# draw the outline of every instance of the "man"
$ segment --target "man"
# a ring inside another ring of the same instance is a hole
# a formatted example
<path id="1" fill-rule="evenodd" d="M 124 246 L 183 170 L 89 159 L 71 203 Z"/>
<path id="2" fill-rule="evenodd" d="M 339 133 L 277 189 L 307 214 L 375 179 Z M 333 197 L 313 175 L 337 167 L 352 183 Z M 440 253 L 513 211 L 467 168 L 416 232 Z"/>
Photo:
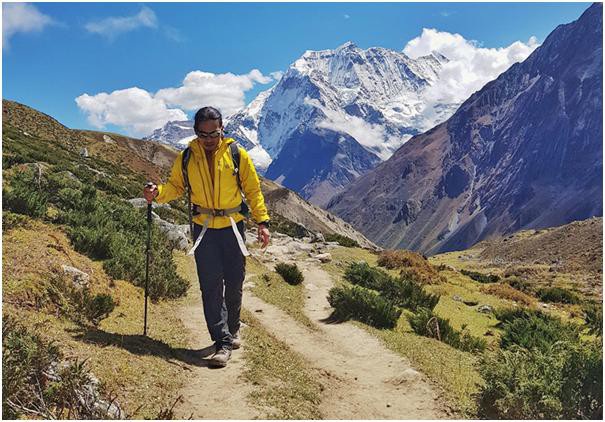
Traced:
<path id="1" fill-rule="evenodd" d="M 235 170 L 230 144 L 235 140 L 223 137 L 223 125 L 221 113 L 213 107 L 204 107 L 197 112 L 194 119 L 194 128 L 197 138 L 189 143 L 190 154 L 187 166 L 187 177 L 189 181 L 193 216 L 193 235 L 196 240 L 190 253 L 194 252 L 202 298 L 205 318 L 210 335 L 215 344 L 215 352 L 209 361 L 212 366 L 225 367 L 231 355 L 231 350 L 240 346 L 240 315 L 245 267 L 245 256 L 249 254 L 245 247 L 244 216 L 241 212 L 242 196 L 238 184 L 238 177 L 244 195 L 251 209 L 252 218 L 258 223 L 258 238 L 266 248 L 270 239 L 269 218 L 255 168 L 246 150 L 240 147 L 239 176 Z M 163 185 L 150 184 L 145 187 L 144 196 L 150 204 L 154 199 L 159 203 L 166 203 L 183 195 L 187 190 L 182 167 L 183 152 L 174 162 L 168 182 Z"/>

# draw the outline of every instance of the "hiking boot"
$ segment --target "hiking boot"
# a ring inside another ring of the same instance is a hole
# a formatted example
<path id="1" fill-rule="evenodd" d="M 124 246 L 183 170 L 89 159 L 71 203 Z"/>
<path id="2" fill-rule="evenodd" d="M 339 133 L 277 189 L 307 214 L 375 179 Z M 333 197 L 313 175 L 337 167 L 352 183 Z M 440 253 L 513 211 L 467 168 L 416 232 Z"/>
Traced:
<path id="1" fill-rule="evenodd" d="M 211 366 L 218 367 L 225 367 L 231 355 L 231 350 L 225 347 L 220 347 L 222 348 L 218 348 L 214 355 L 210 358 L 209 362 Z"/>
<path id="2" fill-rule="evenodd" d="M 232 334 L 232 347 L 235 351 L 235 349 L 239 349 L 241 346 L 241 341 L 240 332 L 239 330 L 234 334 Z"/>

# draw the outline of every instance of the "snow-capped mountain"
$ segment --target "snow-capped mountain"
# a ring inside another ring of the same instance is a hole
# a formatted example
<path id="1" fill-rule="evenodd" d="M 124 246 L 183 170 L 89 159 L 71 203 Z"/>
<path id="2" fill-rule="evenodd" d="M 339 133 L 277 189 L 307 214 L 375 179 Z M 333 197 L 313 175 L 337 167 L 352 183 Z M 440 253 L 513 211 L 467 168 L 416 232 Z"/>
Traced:
<path id="1" fill-rule="evenodd" d="M 349 42 L 333 50 L 308 51 L 291 65 L 277 84 L 261 94 L 245 108 L 225 120 L 226 135 L 234 138 L 249 151 L 261 173 L 300 193 L 304 198 L 323 206 L 330 197 L 352 181 L 389 157 L 411 137 L 447 119 L 457 108 L 459 104 L 429 104 L 422 98 L 426 88 L 436 81 L 442 65 L 449 60 L 437 52 L 414 59 L 402 52 L 376 47 L 363 50 Z M 157 130 L 148 138 L 178 146 L 183 139 L 194 134 L 191 129 L 182 132 L 183 122 L 171 122 L 163 128 Z M 317 160 L 315 151 L 320 138 L 322 155 L 320 166 L 310 161 Z M 306 144 L 285 146 L 306 140 Z"/>
<path id="2" fill-rule="evenodd" d="M 155 141 L 169 145 L 181 150 L 185 148 L 190 140 L 194 139 L 195 135 L 193 129 L 193 120 L 186 120 L 182 121 L 170 121 L 161 128 L 154 130 L 152 134 L 142 139 Z"/>
<path id="3" fill-rule="evenodd" d="M 459 104 L 439 104 L 427 107 L 422 97 L 424 90 L 437 79 L 440 67 L 449 60 L 437 52 L 413 60 L 404 53 L 377 47 L 363 50 L 349 42 L 334 50 L 308 51 L 290 66 L 280 81 L 271 89 L 262 93 L 250 106 L 231 117 L 226 131 L 242 143 L 254 144 L 265 150 L 272 160 L 265 175 L 295 190 L 314 203 L 324 205 L 331 196 L 357 177 L 387 158 L 409 138 L 446 119 L 454 112 Z M 331 156 L 322 155 L 321 166 L 311 165 L 317 146 L 311 139 L 316 140 L 323 136 L 321 148 L 323 154 L 331 150 Z M 285 148 L 290 143 L 301 142 L 307 140 L 306 144 Z M 358 143 L 361 149 L 352 148 L 348 140 Z"/>
<path id="4" fill-rule="evenodd" d="M 448 120 L 413 138 L 394 153 L 392 157 L 356 180 L 335 196 L 325 208 L 352 224 L 380 246 L 411 249 L 430 254 L 467 248 L 478 241 L 524 229 L 552 227 L 595 216 L 603 216 L 603 60 L 603 3 L 594 3 L 576 21 L 558 26 L 526 60 L 515 64 L 468 98 Z"/>

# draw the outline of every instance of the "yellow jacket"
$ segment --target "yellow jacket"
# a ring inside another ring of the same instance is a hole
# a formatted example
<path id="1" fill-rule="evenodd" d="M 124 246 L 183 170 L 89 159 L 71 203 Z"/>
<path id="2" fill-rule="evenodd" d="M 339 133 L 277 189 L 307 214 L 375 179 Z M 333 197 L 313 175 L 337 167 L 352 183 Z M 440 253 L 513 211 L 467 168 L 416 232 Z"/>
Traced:
<path id="1" fill-rule="evenodd" d="M 198 143 L 197 138 L 189 143 L 191 153 L 188 164 L 188 176 L 191 189 L 191 202 L 204 208 L 215 209 L 226 209 L 238 207 L 242 201 L 236 178 L 238 176 L 233 174 L 234 166 L 230 151 L 229 144 L 236 141 L 231 138 L 223 138 L 213 154 L 214 174 L 214 184 L 212 185 L 208 162 L 203 147 Z M 252 218 L 258 223 L 270 220 L 260 187 L 260 182 L 253 163 L 245 149 L 240 148 L 240 162 L 239 171 L 242 188 L 248 204 L 251 210 Z M 182 172 L 182 151 L 174 162 L 168 182 L 158 186 L 159 195 L 155 198 L 158 203 L 166 203 L 179 197 L 186 193 Z M 225 216 L 210 216 L 208 228 L 224 228 L 231 225 L 229 217 Z M 202 214 L 192 218 L 194 222 L 201 226 L 209 215 Z M 241 213 L 235 213 L 231 215 L 237 223 L 245 218 Z"/>

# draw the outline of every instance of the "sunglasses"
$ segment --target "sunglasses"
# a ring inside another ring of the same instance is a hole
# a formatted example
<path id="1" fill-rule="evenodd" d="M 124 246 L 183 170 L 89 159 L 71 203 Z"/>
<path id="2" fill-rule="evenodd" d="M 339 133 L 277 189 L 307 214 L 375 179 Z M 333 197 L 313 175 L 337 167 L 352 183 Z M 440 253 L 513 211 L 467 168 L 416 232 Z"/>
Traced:
<path id="1" fill-rule="evenodd" d="M 195 132 L 198 137 L 201 138 L 210 138 L 215 139 L 220 137 L 222 133 L 222 130 L 220 129 L 212 132 L 208 133 L 201 131 L 196 130 Z"/>

